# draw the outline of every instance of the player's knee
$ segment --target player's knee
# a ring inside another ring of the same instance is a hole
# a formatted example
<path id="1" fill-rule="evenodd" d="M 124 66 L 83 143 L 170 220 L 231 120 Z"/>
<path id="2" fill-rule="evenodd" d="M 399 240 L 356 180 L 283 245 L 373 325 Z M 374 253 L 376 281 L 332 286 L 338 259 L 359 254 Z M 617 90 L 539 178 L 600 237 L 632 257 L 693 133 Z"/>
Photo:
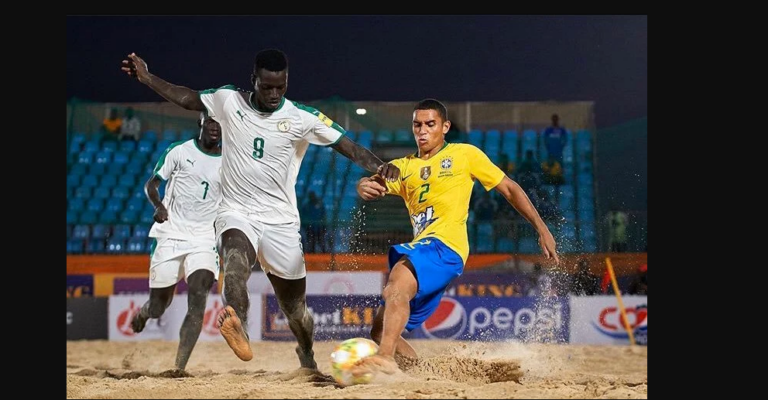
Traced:
<path id="1" fill-rule="evenodd" d="M 301 320 L 307 318 L 312 320 L 311 312 L 309 314 L 305 301 L 298 300 L 296 301 L 283 303 L 282 306 L 283 311 L 288 319 L 293 320 Z"/>
<path id="2" fill-rule="evenodd" d="M 246 251 L 236 248 L 225 250 L 223 259 L 225 270 L 227 275 L 238 275 L 238 279 L 240 279 L 244 276 L 250 273 L 250 267 L 248 264 Z"/>

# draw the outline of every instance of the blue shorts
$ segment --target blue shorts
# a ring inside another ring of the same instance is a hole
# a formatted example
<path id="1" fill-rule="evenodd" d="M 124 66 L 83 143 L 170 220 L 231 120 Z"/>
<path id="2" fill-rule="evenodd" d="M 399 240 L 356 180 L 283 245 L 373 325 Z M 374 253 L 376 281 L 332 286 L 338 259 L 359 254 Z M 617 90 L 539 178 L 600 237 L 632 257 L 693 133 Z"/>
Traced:
<path id="1" fill-rule="evenodd" d="M 407 256 L 413 266 L 418 286 L 416 295 L 410 302 L 410 315 L 405 329 L 410 331 L 418 327 L 437 309 L 444 291 L 453 279 L 461 275 L 464 265 L 462 258 L 453 250 L 436 238 L 425 238 L 418 241 L 390 246 L 388 255 L 390 271 L 403 256 Z"/>

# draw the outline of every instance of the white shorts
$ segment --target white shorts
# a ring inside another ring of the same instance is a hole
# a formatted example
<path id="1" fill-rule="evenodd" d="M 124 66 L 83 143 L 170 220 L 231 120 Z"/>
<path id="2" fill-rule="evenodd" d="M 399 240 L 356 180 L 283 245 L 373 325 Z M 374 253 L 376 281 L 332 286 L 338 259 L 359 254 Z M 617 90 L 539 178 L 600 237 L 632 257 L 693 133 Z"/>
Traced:
<path id="1" fill-rule="evenodd" d="M 215 247 L 209 244 L 202 244 L 185 240 L 165 238 L 156 238 L 155 246 L 151 253 L 149 288 L 164 288 L 177 284 L 182 278 L 186 280 L 192 273 L 198 270 L 209 270 L 214 274 L 214 278 L 218 280 L 219 272 L 219 258 Z"/>
<path id="2" fill-rule="evenodd" d="M 249 240 L 255 250 L 262 269 L 265 273 L 269 273 L 284 279 L 293 280 L 304 278 L 306 274 L 299 223 L 275 224 L 265 224 L 257 220 L 257 215 L 251 216 L 236 212 L 228 211 L 217 214 L 215 224 L 217 241 L 220 245 L 220 239 L 223 232 L 234 228 L 243 232 Z"/>

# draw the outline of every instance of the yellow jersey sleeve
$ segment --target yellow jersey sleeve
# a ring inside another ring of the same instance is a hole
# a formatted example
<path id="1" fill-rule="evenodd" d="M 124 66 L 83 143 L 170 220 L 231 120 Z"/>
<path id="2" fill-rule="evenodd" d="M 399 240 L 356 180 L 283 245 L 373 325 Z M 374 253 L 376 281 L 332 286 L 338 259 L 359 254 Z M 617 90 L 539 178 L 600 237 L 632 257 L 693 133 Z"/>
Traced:
<path id="1" fill-rule="evenodd" d="M 487 192 L 499 184 L 506 175 L 503 171 L 492 162 L 486 154 L 476 147 L 472 145 L 467 145 L 469 149 L 466 153 L 469 163 L 471 176 L 481 182 Z"/>

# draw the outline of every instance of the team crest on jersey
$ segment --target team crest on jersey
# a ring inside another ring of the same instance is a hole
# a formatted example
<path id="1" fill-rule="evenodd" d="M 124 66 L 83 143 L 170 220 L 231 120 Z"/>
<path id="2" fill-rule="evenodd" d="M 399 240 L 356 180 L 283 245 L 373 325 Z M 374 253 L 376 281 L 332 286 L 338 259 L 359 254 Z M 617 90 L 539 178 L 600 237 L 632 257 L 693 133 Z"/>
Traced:
<path id="1" fill-rule="evenodd" d="M 290 121 L 286 119 L 287 120 L 282 120 L 277 123 L 277 127 L 280 132 L 287 132 L 290 128 Z"/>
<path id="2" fill-rule="evenodd" d="M 425 166 L 427 167 L 422 167 L 420 171 L 420 176 L 423 180 L 427 180 L 431 174 L 431 166 Z"/>
<path id="3" fill-rule="evenodd" d="M 323 122 L 326 126 L 330 127 L 332 126 L 334 122 L 329 118 L 326 116 L 321 112 L 319 112 L 318 117 L 322 123 Z"/>
<path id="4" fill-rule="evenodd" d="M 441 168 L 444 170 L 450 169 L 452 166 L 452 157 L 449 156 L 441 160 Z"/>

